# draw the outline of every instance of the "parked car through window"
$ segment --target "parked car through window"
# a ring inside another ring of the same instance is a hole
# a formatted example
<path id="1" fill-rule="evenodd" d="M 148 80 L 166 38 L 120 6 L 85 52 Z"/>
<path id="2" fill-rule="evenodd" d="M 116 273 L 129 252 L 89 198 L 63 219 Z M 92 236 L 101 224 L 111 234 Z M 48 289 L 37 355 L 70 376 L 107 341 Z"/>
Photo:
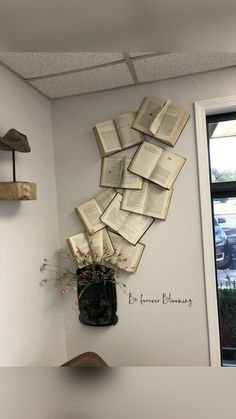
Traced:
<path id="1" fill-rule="evenodd" d="M 216 282 L 218 301 L 218 307 L 220 331 L 221 358 L 223 367 L 224 365 L 236 366 L 236 157 L 236 113 L 210 116 L 207 117 L 207 126 L 209 146 L 209 159 L 211 186 L 212 212 L 214 231 Z"/>

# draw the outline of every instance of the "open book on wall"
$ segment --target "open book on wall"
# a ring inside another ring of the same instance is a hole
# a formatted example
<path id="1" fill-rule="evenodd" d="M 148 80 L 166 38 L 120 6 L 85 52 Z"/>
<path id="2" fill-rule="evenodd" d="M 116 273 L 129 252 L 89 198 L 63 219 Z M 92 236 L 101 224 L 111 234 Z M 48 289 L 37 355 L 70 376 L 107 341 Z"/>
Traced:
<path id="1" fill-rule="evenodd" d="M 170 100 L 166 101 L 159 101 L 158 99 L 151 97 L 145 97 L 143 101 L 136 117 L 132 126 L 133 128 L 157 139 L 171 146 L 175 145 L 190 116 L 186 111 L 170 103 Z"/>
<path id="2" fill-rule="evenodd" d="M 128 167 L 132 159 L 127 157 L 104 157 L 102 160 L 100 182 L 100 186 L 107 187 L 121 188 L 138 189 L 142 189 L 143 179 L 139 176 L 134 174 L 127 170 Z"/>
<path id="3" fill-rule="evenodd" d="M 113 232 L 109 231 L 108 233 L 110 237 L 113 247 L 115 251 L 113 255 L 107 259 L 110 263 L 129 273 L 135 273 L 137 269 L 141 259 L 143 252 L 145 248 L 145 245 L 141 243 L 137 243 L 136 245 L 132 245 L 119 235 Z"/>
<path id="4" fill-rule="evenodd" d="M 117 116 L 114 120 L 110 120 L 99 123 L 93 128 L 94 133 L 100 153 L 102 157 L 112 154 L 139 144 L 144 140 L 143 134 L 132 129 L 131 128 L 137 113 L 135 112 L 129 112 Z"/>
<path id="5" fill-rule="evenodd" d="M 67 242 L 70 248 L 72 254 L 77 264 L 80 268 L 93 263 L 99 263 L 104 259 L 110 257 L 114 254 L 114 249 L 110 237 L 107 232 L 106 227 L 92 235 L 90 235 L 87 233 L 80 233 L 67 239 Z"/>
<path id="6" fill-rule="evenodd" d="M 117 193 L 107 208 L 104 212 L 101 217 L 101 221 L 115 231 L 129 242 L 134 245 L 136 244 L 145 233 L 153 222 L 154 222 L 154 218 L 137 214 L 122 210 L 121 208 L 122 194 Z"/>
<path id="7" fill-rule="evenodd" d="M 112 200 L 116 195 L 116 190 L 112 188 L 109 188 L 88 201 L 87 201 L 74 209 L 79 216 L 89 234 L 93 234 L 102 229 L 105 228 L 105 224 L 100 220 L 101 215 Z"/>
<path id="8" fill-rule="evenodd" d="M 162 148 L 152 143 L 144 141 L 138 149 L 135 154 L 128 169 L 132 172 L 141 176 L 169 190 L 172 186 L 183 166 L 186 160 L 186 159 L 168 150 Z"/>
<path id="9" fill-rule="evenodd" d="M 121 208 L 124 210 L 144 215 L 150 216 L 155 218 L 164 220 L 166 219 L 172 196 L 173 192 L 173 188 L 169 190 L 160 187 L 150 182 L 144 181 L 142 190 L 125 190 L 122 200 Z"/>

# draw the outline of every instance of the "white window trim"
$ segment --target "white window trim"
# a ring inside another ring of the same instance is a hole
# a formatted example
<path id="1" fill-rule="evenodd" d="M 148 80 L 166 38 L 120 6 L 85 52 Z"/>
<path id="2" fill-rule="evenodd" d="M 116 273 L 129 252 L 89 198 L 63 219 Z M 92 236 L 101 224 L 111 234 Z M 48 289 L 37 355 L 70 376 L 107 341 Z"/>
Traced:
<path id="1" fill-rule="evenodd" d="M 209 348 L 210 360 L 210 366 L 221 366 L 219 326 L 217 303 L 217 294 L 215 282 L 215 269 L 213 236 L 212 215 L 210 189 L 210 185 L 208 153 L 206 118 L 207 115 L 231 112 L 236 112 L 236 95 L 235 96 L 227 97 L 195 102 L 195 112 L 196 134 L 197 144 L 198 164 L 200 197 L 203 247 L 205 282 L 208 324 Z"/>

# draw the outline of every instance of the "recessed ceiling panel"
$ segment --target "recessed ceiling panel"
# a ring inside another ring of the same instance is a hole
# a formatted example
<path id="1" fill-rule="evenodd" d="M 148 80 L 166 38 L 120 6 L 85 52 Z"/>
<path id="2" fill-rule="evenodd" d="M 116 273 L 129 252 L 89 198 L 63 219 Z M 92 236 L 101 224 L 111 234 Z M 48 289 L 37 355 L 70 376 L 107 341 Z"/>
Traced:
<path id="1" fill-rule="evenodd" d="M 128 85 L 134 84 L 134 82 L 127 66 L 125 63 L 118 64 L 74 73 L 30 81 L 32 82 L 30 83 L 43 93 L 50 98 L 55 98 L 97 91 Z"/>
<path id="2" fill-rule="evenodd" d="M 84 68 L 91 67 L 121 60 L 124 58 L 121 52 L 113 53 L 112 52 L 100 53 L 83 52 L 79 53 L 54 53 L 48 52 L 46 53 L 0 53 L 0 60 L 16 72 L 26 79 L 31 78 L 48 75 L 83 69 Z"/>
<path id="3" fill-rule="evenodd" d="M 176 77 L 183 75 L 197 73 L 230 66 L 236 65 L 236 53 L 171 53 L 163 55 L 157 56 L 135 60 L 133 62 L 138 79 L 139 82 L 142 82 L 158 80 Z"/>

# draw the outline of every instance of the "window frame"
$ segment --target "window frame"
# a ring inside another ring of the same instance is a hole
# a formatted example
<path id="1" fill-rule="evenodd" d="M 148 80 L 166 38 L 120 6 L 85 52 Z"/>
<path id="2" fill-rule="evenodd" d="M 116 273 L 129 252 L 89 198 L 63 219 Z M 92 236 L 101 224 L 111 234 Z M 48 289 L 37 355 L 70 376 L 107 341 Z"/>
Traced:
<path id="1" fill-rule="evenodd" d="M 206 118 L 207 133 L 208 139 L 208 152 L 209 166 L 210 174 L 209 172 L 210 182 L 211 197 L 212 215 L 212 225 L 214 222 L 214 200 L 216 199 L 223 198 L 227 197 L 227 198 L 236 196 L 236 181 L 218 182 L 212 182 L 211 173 L 211 169 L 210 165 L 211 161 L 210 154 L 210 140 L 211 136 L 209 126 L 210 123 L 218 122 L 216 123 L 232 120 L 236 120 L 236 112 L 229 112 L 231 113 L 226 113 L 214 115 L 207 115 Z M 220 310 L 218 293 L 217 280 L 217 271 L 216 254 L 215 250 L 215 283 L 217 298 L 217 304 L 218 316 L 219 328 L 220 350 L 220 365 L 223 366 L 223 354 L 222 350 L 223 348 L 220 330 Z M 215 234 L 213 231 L 214 251 L 215 249 Z"/>
<path id="2" fill-rule="evenodd" d="M 212 182 L 210 176 L 211 192 L 213 196 L 214 194 L 214 198 L 221 198 L 222 196 L 223 195 L 228 197 L 235 196 L 236 190 L 236 180 L 234 181 L 222 182 Z M 223 113 L 211 115 L 206 115 L 206 122 L 207 126 L 211 123 L 218 122 L 222 122 L 232 120 L 236 120 L 236 112 L 231 112 L 227 113 Z M 210 140 L 209 129 L 207 133 L 208 137 L 208 152 L 209 162 L 210 160 L 210 151 L 209 153 L 210 145 Z M 210 175 L 211 177 L 211 172 Z"/>
<path id="3" fill-rule="evenodd" d="M 208 140 L 206 118 L 209 115 L 215 115 L 236 112 L 236 96 L 232 96 L 194 102 L 195 120 L 195 128 L 197 147 L 197 156 L 200 202 L 202 237 L 204 266 L 205 286 L 209 346 L 209 362 L 210 366 L 221 366 L 221 351 L 219 325 L 216 281 L 215 272 L 215 266 L 214 229 L 212 219 L 211 179 L 210 177 L 209 156 Z"/>

